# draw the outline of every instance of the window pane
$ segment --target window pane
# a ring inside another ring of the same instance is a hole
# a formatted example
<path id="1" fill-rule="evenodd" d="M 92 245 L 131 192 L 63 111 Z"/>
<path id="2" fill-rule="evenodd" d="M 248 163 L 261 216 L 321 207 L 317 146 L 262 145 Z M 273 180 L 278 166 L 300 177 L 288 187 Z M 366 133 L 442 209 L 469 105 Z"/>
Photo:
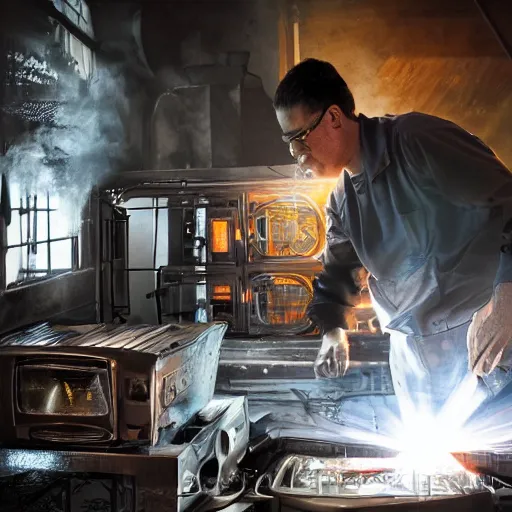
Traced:
<path id="1" fill-rule="evenodd" d="M 60 201 L 58 196 L 54 196 L 50 195 L 49 200 L 49 205 L 50 209 L 58 209 L 60 206 Z"/>
<path id="2" fill-rule="evenodd" d="M 6 259 L 6 284 L 8 285 L 18 280 L 18 273 L 21 266 L 21 258 L 22 248 L 12 248 L 7 250 Z"/>
<path id="3" fill-rule="evenodd" d="M 63 212 L 59 211 L 52 211 L 50 214 L 50 238 L 52 239 L 68 237 L 70 234 L 71 227 L 69 221 L 69 220 Z"/>
<path id="4" fill-rule="evenodd" d="M 128 209 L 133 208 L 152 208 L 153 206 L 153 198 L 148 197 L 150 198 L 133 198 L 128 200 L 122 204 L 123 207 Z"/>
<path id="5" fill-rule="evenodd" d="M 130 268 L 153 268 L 153 263 L 154 226 L 154 210 L 130 210 L 129 233 L 129 260 Z"/>
<path id="6" fill-rule="evenodd" d="M 74 24 L 91 37 L 94 37 L 94 33 L 92 24 L 92 20 L 89 8 L 85 0 L 53 0 L 54 6 Z"/>
<path id="7" fill-rule="evenodd" d="M 20 269 L 22 269 L 26 270 L 29 268 L 28 259 L 28 249 L 26 246 L 21 248 L 21 262 Z M 24 273 L 23 272 L 22 276 L 26 276 L 28 274 Z"/>
<path id="8" fill-rule="evenodd" d="M 156 239 L 157 244 L 156 259 L 156 263 L 155 267 L 157 268 L 168 265 L 168 261 L 169 257 L 168 248 L 169 233 L 168 226 L 168 212 L 164 209 L 160 209 L 158 212 L 158 231 Z"/>
<path id="9" fill-rule="evenodd" d="M 44 241 L 48 239 L 48 224 L 47 226 L 48 213 L 39 211 L 37 214 L 37 242 Z"/>
<path id="10" fill-rule="evenodd" d="M 50 243 L 51 263 L 52 271 L 72 268 L 72 255 L 71 251 L 72 247 L 72 243 L 71 238 L 67 240 L 59 241 Z"/>
<path id="11" fill-rule="evenodd" d="M 47 244 L 37 244 L 37 252 L 34 256 L 35 269 L 39 271 L 44 269 L 45 273 L 38 273 L 37 276 L 42 276 L 46 273 L 48 273 L 48 261 Z"/>
<path id="12" fill-rule="evenodd" d="M 11 203 L 13 207 L 19 207 L 20 196 L 21 192 L 20 189 L 19 184 L 13 181 L 9 181 L 9 190 L 11 199 Z"/>
<path id="13" fill-rule="evenodd" d="M 12 213 L 11 223 L 7 229 L 7 245 L 16 245 L 21 243 L 20 232 L 20 223 L 21 219 L 18 210 L 13 210 Z"/>

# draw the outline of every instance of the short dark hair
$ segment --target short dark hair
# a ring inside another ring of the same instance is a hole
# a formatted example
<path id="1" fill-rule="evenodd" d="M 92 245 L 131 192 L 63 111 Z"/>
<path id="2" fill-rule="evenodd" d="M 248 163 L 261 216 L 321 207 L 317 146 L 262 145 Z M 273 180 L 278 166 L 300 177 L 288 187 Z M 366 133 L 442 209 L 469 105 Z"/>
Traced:
<path id="1" fill-rule="evenodd" d="M 306 107 L 312 112 L 322 111 L 334 104 L 340 108 L 346 117 L 356 120 L 354 98 L 346 83 L 331 63 L 310 58 L 301 62 L 290 69 L 280 83 L 276 91 L 274 99 L 274 108 L 286 110 L 299 105 Z"/>

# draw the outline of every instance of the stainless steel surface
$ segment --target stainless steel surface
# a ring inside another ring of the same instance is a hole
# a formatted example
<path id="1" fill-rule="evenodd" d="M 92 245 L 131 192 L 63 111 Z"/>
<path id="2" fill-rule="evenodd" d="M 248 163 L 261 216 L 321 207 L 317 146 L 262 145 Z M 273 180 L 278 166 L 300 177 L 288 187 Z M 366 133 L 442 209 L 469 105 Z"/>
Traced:
<path id="1" fill-rule="evenodd" d="M 179 509 L 183 510 L 191 506 L 200 496 L 208 498 L 209 509 L 218 508 L 217 499 L 224 505 L 237 498 L 245 489 L 245 482 L 238 465 L 245 454 L 249 440 L 249 424 L 246 397 L 229 398 L 213 399 L 185 428 L 184 426 L 170 444 L 162 448 L 152 448 L 149 454 L 174 456 L 179 453 L 178 494 L 180 498 Z"/>
<path id="2" fill-rule="evenodd" d="M 440 466 L 434 474 L 404 465 L 397 458 L 325 458 L 295 455 L 289 455 L 283 459 L 268 476 L 270 493 L 280 495 L 299 495 L 345 497 L 365 497 L 446 496 L 474 494 L 488 490 L 481 477 L 466 470 L 456 464 L 444 467 Z"/>
<path id="3" fill-rule="evenodd" d="M 281 512 L 296 512 L 301 510 L 311 512 L 326 512 L 332 510 L 347 510 L 363 512 L 392 512 L 396 510 L 402 512 L 420 512 L 424 509 L 437 512 L 495 512 L 493 498 L 489 491 L 468 496 L 446 497 L 411 498 L 369 498 L 365 499 L 341 498 L 334 499 L 328 498 L 285 497 L 280 499 Z"/>
<path id="4" fill-rule="evenodd" d="M 221 350 L 218 386 L 222 389 L 239 389 L 245 385 L 247 389 L 268 388 L 270 384 L 283 388 L 293 386 L 293 382 L 301 389 L 301 381 L 311 387 L 329 385 L 315 380 L 313 365 L 322 340 L 317 336 L 271 336 L 258 338 L 250 337 L 230 338 L 224 340 Z M 362 371 L 389 372 L 389 338 L 384 335 L 354 333 L 349 335 L 351 347 L 351 358 L 348 379 L 337 381 L 335 385 L 344 388 L 354 374 Z M 380 389 L 373 387 L 371 391 L 379 393 Z M 385 392 L 386 386 L 382 386 L 382 392 Z"/>
<path id="5" fill-rule="evenodd" d="M 213 332 L 220 333 L 225 327 L 222 323 L 212 324 L 174 325 L 156 326 L 152 325 L 122 326 L 111 324 L 96 324 L 76 326 L 54 326 L 46 323 L 24 329 L 0 339 L 0 349 L 12 347 L 87 347 L 117 349 L 125 349 L 152 354 L 162 357 L 178 348 L 182 348 L 193 343 L 206 332 Z"/>
<path id="6" fill-rule="evenodd" d="M 389 343 L 388 337 L 358 333 L 353 333 L 351 337 L 353 363 L 343 379 L 315 379 L 313 365 L 321 340 L 314 336 L 270 336 L 262 338 L 227 338 L 222 345 L 216 388 L 216 393 L 247 394 L 252 425 L 253 440 L 263 435 L 271 438 L 306 439 L 336 443 L 354 443 L 354 433 L 366 429 L 376 440 L 381 432 L 380 414 L 395 408 L 396 404 L 388 361 Z"/>
<path id="7" fill-rule="evenodd" d="M 208 169 L 193 168 L 189 169 L 163 170 L 141 170 L 106 178 L 101 185 L 102 190 L 118 191 L 123 189 L 144 187 L 153 184 L 158 186 L 165 185 L 179 185 L 184 187 L 194 183 L 206 187 L 210 184 L 225 182 L 233 186 L 237 186 L 241 183 L 258 186 L 263 181 L 268 181 L 274 184 L 288 181 L 298 187 L 307 186 L 311 187 L 311 182 L 307 180 L 300 180 L 294 179 L 296 167 L 295 165 L 258 166 L 242 167 L 219 167 Z M 315 180 L 316 183 L 324 180 Z"/>
<path id="8" fill-rule="evenodd" d="M 0 342 L 0 365 L 2 369 L 2 406 L 13 410 L 0 425 L 0 440 L 12 442 L 27 440 L 36 443 L 34 428 L 45 429 L 44 439 L 57 428 L 63 428 L 61 443 L 68 439 L 77 439 L 75 429 L 106 427 L 111 434 L 106 441 L 115 441 L 124 445 L 132 441 L 139 443 L 167 444 L 171 442 L 175 432 L 210 401 L 214 393 L 221 342 L 227 327 L 223 322 L 209 324 L 198 324 L 175 326 L 117 326 L 113 325 L 51 326 L 47 324 L 31 327 L 3 338 Z M 51 365 L 60 361 L 103 361 L 111 375 L 111 400 L 109 400 L 108 413 L 100 417 L 88 418 L 80 414 L 63 412 L 56 416 L 40 413 L 33 415 L 23 413 L 11 405 L 17 401 L 16 373 L 19 366 L 30 359 L 37 359 L 38 365 L 51 371 Z M 126 388 L 134 378 L 144 382 L 147 390 L 142 399 L 131 399 Z M 79 444 L 100 445 L 106 444 L 95 442 L 90 431 Z"/>
<path id="9" fill-rule="evenodd" d="M 175 430 L 189 420 L 196 411 L 202 409 L 212 398 L 214 393 L 221 342 L 228 325 L 221 323 L 215 324 L 196 324 L 190 327 L 191 331 L 199 334 L 193 343 L 184 343 L 180 351 L 180 357 L 161 357 L 157 360 L 155 368 L 155 387 L 153 404 L 154 414 L 153 444 L 164 444 L 171 439 Z M 163 398 L 167 393 L 171 393 L 172 401 L 168 404 L 163 402 Z"/>

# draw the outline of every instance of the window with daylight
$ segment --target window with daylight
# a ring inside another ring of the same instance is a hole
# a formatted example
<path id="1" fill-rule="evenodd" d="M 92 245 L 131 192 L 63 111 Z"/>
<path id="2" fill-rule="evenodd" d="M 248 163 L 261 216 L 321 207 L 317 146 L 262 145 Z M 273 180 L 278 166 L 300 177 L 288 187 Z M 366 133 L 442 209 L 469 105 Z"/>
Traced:
<path id="1" fill-rule="evenodd" d="M 76 233 L 72 233 L 68 218 L 59 206 L 59 199 L 49 193 L 35 194 L 23 194 L 15 184 L 10 186 L 12 211 L 11 222 L 7 229 L 6 282 L 8 288 L 31 281 L 79 269 L 79 238 Z"/>
<path id="2" fill-rule="evenodd" d="M 65 52 L 76 61 L 76 70 L 82 79 L 86 80 L 90 79 L 94 71 L 95 66 L 94 59 L 94 52 L 73 35 L 65 28 L 61 25 L 56 25 L 56 32 L 55 37 L 60 43 Z M 84 0 L 53 0 L 56 8 L 60 11 L 84 33 L 92 39 L 94 36 L 91 15 L 89 8 Z"/>
<path id="3" fill-rule="evenodd" d="M 92 22 L 91 12 L 85 0 L 53 0 L 54 6 L 72 22 L 86 34 L 91 37 L 94 37 Z"/>

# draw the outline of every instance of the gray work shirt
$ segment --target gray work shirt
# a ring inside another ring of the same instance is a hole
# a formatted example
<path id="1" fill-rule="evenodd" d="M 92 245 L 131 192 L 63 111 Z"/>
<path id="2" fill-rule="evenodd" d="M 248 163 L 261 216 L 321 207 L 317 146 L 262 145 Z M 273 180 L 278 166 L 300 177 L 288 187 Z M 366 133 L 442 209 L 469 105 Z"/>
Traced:
<path id="1" fill-rule="evenodd" d="M 507 251 L 502 235 L 505 225 L 512 214 L 512 174 L 488 147 L 476 137 L 449 121 L 419 113 L 412 113 L 399 116 L 376 118 L 359 117 L 360 126 L 362 173 L 351 177 L 346 171 L 342 173 L 327 207 L 328 221 L 327 245 L 323 256 L 324 270 L 314 282 L 314 296 L 309 308 L 309 316 L 326 330 L 335 327 L 346 327 L 344 311 L 353 304 L 360 285 L 355 276 L 361 266 L 370 271 L 369 286 L 375 300 L 391 320 L 387 327 L 412 335 L 426 336 L 442 332 L 467 322 L 475 312 L 489 300 L 496 282 L 512 281 L 512 257 Z"/>

